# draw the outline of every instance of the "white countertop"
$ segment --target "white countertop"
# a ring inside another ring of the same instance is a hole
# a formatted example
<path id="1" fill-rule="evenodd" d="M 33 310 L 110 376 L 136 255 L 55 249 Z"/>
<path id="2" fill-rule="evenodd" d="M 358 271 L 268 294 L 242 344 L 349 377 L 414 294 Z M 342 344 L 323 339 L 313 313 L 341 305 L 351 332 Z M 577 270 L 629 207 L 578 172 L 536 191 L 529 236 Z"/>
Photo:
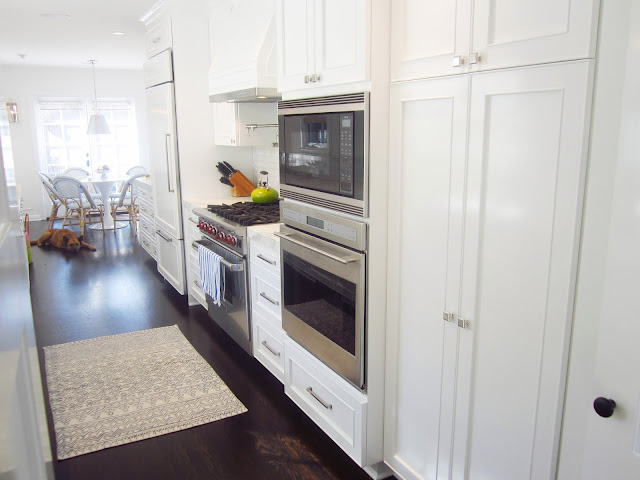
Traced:
<path id="1" fill-rule="evenodd" d="M 253 237 L 252 233 L 260 234 L 271 237 L 278 240 L 278 237 L 274 235 L 274 232 L 279 232 L 281 223 L 275 223 L 271 224 L 256 225 L 247 227 L 249 237 Z"/>

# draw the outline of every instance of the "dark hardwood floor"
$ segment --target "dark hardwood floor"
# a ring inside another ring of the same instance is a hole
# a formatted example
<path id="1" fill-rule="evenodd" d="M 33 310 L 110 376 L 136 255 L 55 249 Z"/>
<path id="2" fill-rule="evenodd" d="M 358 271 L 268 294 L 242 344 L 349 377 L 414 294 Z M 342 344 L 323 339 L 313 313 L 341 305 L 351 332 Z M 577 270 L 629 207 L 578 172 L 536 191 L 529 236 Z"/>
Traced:
<path id="1" fill-rule="evenodd" d="M 189 429 L 60 461 L 53 460 L 57 480 L 148 479 L 369 479 L 367 475 L 310 420 L 306 417 L 284 393 L 282 385 L 260 364 L 229 339 L 209 318 L 202 306 L 188 307 L 186 297 L 181 296 L 157 273 L 155 261 L 136 243 L 129 227 L 115 232 L 88 231 L 85 240 L 97 247 L 97 252 L 82 250 L 76 255 L 53 249 L 33 247 L 33 263 L 30 267 L 33 313 L 42 371 L 44 376 L 42 347 L 67 342 L 176 324 L 196 349 L 209 363 L 248 409 L 246 413 Z M 36 240 L 46 227 L 45 222 L 31 222 L 31 238 Z M 50 410 L 47 403 L 47 413 L 54 458 L 55 454 L 55 438 Z"/>

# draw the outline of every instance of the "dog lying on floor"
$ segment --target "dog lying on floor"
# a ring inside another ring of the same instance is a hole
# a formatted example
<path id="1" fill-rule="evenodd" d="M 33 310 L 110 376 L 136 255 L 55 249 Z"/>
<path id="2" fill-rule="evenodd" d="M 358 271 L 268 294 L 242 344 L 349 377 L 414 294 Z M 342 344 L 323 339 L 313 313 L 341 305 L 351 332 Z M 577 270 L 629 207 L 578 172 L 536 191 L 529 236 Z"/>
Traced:
<path id="1" fill-rule="evenodd" d="M 30 241 L 31 245 L 38 245 L 38 247 L 49 245 L 65 250 L 69 252 L 76 253 L 83 247 L 91 251 L 96 251 L 95 247 L 83 241 L 83 234 L 79 237 L 71 230 L 63 228 L 64 229 L 53 229 L 47 230 L 38 240 Z"/>

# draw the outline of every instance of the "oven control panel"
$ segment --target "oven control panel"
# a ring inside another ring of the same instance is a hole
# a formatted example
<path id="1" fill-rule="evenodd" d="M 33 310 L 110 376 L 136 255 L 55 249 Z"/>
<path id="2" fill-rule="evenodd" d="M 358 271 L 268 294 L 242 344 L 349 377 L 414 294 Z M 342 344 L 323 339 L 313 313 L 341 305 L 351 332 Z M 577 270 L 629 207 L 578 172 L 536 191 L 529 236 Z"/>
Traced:
<path id="1" fill-rule="evenodd" d="M 224 243 L 235 249 L 241 248 L 241 239 L 232 231 L 225 230 L 225 228 L 218 224 L 207 220 L 199 219 L 200 220 L 197 226 L 201 231 L 219 242 Z"/>
<path id="2" fill-rule="evenodd" d="M 291 210 L 287 208 L 282 209 L 283 218 L 294 222 L 329 234 L 339 238 L 353 242 L 357 242 L 357 232 L 356 228 L 324 219 Z"/>

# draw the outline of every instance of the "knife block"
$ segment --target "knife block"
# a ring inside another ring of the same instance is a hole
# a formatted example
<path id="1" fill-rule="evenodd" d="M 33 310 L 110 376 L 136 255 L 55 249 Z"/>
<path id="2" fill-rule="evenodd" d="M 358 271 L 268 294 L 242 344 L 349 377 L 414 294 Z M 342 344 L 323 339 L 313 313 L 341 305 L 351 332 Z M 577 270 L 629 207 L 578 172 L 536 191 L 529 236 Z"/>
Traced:
<path id="1" fill-rule="evenodd" d="M 256 188 L 254 184 L 248 179 L 239 171 L 237 171 L 229 177 L 229 180 L 233 185 L 231 192 L 234 197 L 250 196 L 252 191 Z"/>

